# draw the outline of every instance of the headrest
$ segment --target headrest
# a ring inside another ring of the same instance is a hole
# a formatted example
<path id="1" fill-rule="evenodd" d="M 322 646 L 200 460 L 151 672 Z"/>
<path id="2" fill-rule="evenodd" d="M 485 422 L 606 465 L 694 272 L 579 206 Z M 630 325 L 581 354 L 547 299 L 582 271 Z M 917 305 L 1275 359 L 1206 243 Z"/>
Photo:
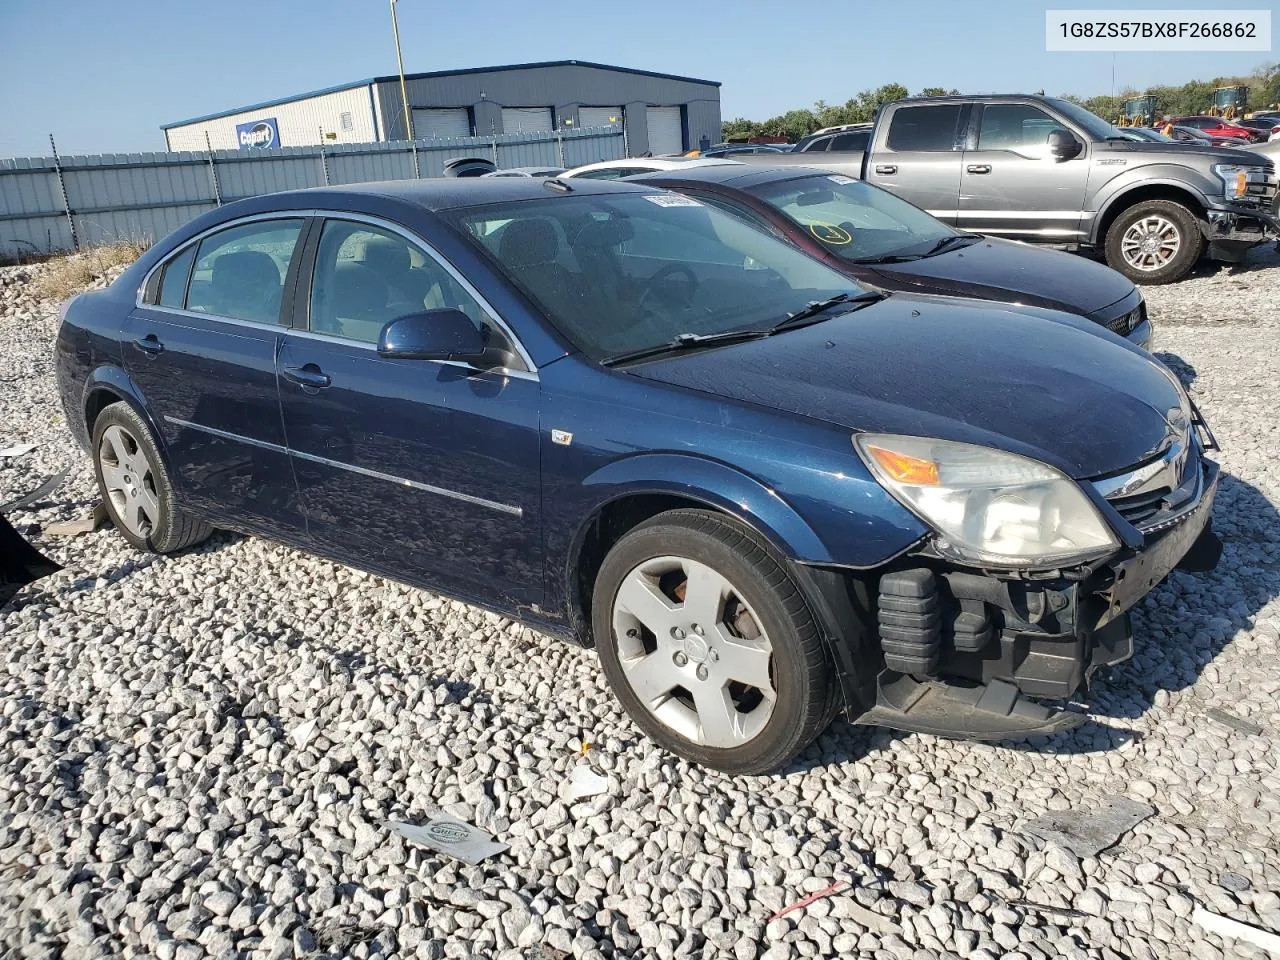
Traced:
<path id="1" fill-rule="evenodd" d="M 634 228 L 629 218 L 611 218 L 607 220 L 591 220 L 579 231 L 574 241 L 574 247 L 583 246 L 593 248 L 611 248 L 616 247 L 634 237 Z"/>
<path id="2" fill-rule="evenodd" d="M 222 254 L 214 260 L 211 279 L 214 286 L 219 288 L 243 285 L 256 287 L 261 286 L 278 286 L 282 283 L 279 269 L 271 256 L 261 251 L 236 251 Z"/>
<path id="3" fill-rule="evenodd" d="M 389 297 L 389 286 L 378 274 L 363 264 L 350 261 L 342 261 L 335 267 L 331 277 L 331 294 L 329 298 L 329 315 L 347 319 L 379 319 L 387 305 Z"/>
<path id="4" fill-rule="evenodd" d="M 501 260 L 510 267 L 518 268 L 542 265 L 556 261 L 559 250 L 559 243 L 554 227 L 550 221 L 544 218 L 512 221 L 503 231 L 499 253 Z"/>
<path id="5" fill-rule="evenodd" d="M 404 273 L 411 269 L 411 259 L 408 247 L 403 243 L 387 237 L 372 236 L 365 239 L 359 248 L 358 261 L 376 271 L 384 277 L 395 277 Z"/>

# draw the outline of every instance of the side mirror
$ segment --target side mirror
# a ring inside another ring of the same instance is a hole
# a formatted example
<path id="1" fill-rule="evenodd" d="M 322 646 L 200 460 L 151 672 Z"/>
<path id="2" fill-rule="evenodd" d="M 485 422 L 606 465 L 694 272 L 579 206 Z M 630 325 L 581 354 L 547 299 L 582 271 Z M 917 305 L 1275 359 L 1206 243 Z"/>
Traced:
<path id="1" fill-rule="evenodd" d="M 483 356 L 487 347 L 487 334 L 478 329 L 466 314 L 455 308 L 432 310 L 400 317 L 387 323 L 379 334 L 378 355 L 389 358 L 432 360 L 476 360 Z"/>
<path id="2" fill-rule="evenodd" d="M 1047 142 L 1049 153 L 1056 159 L 1060 161 L 1069 160 L 1080 154 L 1083 148 L 1082 144 L 1067 130 L 1058 128 L 1051 131 L 1048 135 Z"/>

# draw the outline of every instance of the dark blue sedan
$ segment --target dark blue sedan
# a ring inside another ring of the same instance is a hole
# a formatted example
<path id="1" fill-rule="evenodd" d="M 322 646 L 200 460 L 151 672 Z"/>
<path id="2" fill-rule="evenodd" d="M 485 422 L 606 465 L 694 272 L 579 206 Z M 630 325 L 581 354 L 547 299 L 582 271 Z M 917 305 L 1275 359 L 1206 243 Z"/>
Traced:
<path id="1" fill-rule="evenodd" d="M 135 547 L 168 553 L 200 542 L 216 527 L 252 533 L 485 606 L 595 648 L 616 695 L 643 729 L 679 755 L 740 774 L 776 769 L 802 750 L 835 714 L 906 729 L 997 739 L 1068 728 L 1084 717 L 1036 702 L 1073 695 L 1093 670 L 1131 655 L 1128 610 L 1174 567 L 1210 568 L 1218 556 L 1208 519 L 1218 476 L 1207 431 L 1176 377 L 1149 355 L 1083 319 L 1044 309 L 869 290 L 813 258 L 695 199 L 625 183 L 514 179 L 373 184 L 257 197 L 211 211 L 159 243 L 106 290 L 79 296 L 65 310 L 57 347 L 58 382 L 69 425 L 93 459 L 103 498 L 119 531 Z"/>

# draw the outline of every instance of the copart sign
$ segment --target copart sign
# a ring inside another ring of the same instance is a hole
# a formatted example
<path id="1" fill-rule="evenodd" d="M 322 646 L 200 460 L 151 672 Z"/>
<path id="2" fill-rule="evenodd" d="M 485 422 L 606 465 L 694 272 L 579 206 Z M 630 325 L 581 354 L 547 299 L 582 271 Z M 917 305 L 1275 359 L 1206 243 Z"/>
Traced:
<path id="1" fill-rule="evenodd" d="M 276 118 L 267 118 L 236 125 L 236 138 L 239 149 L 255 149 L 276 148 L 281 146 Z"/>

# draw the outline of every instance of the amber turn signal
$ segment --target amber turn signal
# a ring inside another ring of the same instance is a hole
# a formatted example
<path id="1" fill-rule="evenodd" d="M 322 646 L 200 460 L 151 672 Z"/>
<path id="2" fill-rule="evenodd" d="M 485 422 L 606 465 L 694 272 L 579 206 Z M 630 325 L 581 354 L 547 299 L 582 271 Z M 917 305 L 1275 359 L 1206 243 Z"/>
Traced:
<path id="1" fill-rule="evenodd" d="M 928 486 L 935 486 L 939 484 L 938 466 L 936 462 L 904 454 L 874 445 L 868 445 L 866 449 L 888 476 L 899 483 Z"/>

